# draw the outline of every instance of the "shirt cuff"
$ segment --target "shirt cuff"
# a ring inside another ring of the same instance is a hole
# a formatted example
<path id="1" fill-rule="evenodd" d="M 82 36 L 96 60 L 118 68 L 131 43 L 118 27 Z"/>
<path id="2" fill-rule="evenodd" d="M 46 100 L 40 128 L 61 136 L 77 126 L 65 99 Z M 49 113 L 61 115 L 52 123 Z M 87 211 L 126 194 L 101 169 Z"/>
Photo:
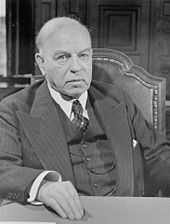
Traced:
<path id="1" fill-rule="evenodd" d="M 48 181 L 56 181 L 60 182 L 62 181 L 62 177 L 61 176 L 58 172 L 54 171 L 42 171 L 44 172 L 40 173 L 34 181 L 32 185 L 29 193 L 30 197 L 27 200 L 27 202 L 32 204 L 35 205 L 41 205 L 44 203 L 35 200 L 40 186 L 43 180 Z"/>

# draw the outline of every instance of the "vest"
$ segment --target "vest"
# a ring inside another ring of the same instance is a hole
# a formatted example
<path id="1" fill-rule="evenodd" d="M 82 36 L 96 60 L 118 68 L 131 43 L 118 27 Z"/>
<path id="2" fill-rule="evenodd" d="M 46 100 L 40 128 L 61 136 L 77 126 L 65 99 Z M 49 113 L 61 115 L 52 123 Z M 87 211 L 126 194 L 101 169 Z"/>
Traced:
<path id="1" fill-rule="evenodd" d="M 89 119 L 89 125 L 85 133 L 82 134 L 80 130 L 72 123 L 59 106 L 56 104 L 64 131 L 68 147 L 70 158 L 72 164 L 72 168 L 75 181 L 75 186 L 80 195 L 86 195 L 102 196 L 107 195 L 116 195 L 118 174 L 117 173 L 116 161 L 114 151 L 111 147 L 110 141 L 105 134 L 103 129 L 97 118 L 97 117 L 88 99 L 87 108 Z"/>

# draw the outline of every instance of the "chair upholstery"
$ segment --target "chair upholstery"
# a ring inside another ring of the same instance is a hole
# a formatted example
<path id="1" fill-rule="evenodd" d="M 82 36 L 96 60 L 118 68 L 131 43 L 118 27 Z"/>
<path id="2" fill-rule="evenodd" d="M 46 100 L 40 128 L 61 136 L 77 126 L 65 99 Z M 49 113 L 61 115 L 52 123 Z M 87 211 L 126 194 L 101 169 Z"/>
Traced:
<path id="1" fill-rule="evenodd" d="M 8 76 L 6 77 L 0 76 L 0 101 L 7 96 L 12 94 L 24 88 L 25 87 L 30 85 L 30 80 L 32 76 L 32 74 L 21 74 L 23 75 L 18 75 Z"/>
<path id="2" fill-rule="evenodd" d="M 93 55 L 93 63 L 95 72 L 94 73 L 93 79 L 105 81 L 111 83 L 117 83 L 124 91 L 128 93 L 132 100 L 142 112 L 146 120 L 153 124 L 153 127 L 163 133 L 165 133 L 165 102 L 166 86 L 166 82 L 165 78 L 154 76 L 150 74 L 140 66 L 135 65 L 129 57 L 123 53 L 119 51 L 110 49 L 100 48 L 94 48 Z M 101 74 L 100 76 L 97 74 Z M 99 69 L 100 73 L 98 71 Z"/>
<path id="3" fill-rule="evenodd" d="M 111 83 L 115 83 L 126 92 L 141 111 L 146 120 L 153 125 L 154 128 L 164 134 L 165 134 L 165 102 L 166 86 L 166 82 L 165 78 L 154 76 L 150 74 L 143 68 L 134 64 L 130 58 L 122 52 L 116 50 L 101 48 L 95 48 L 93 52 L 93 79 L 107 82 Z M 154 188 L 146 173 L 144 176 L 143 159 L 143 155 L 138 144 L 133 151 L 134 155 L 134 165 L 135 173 L 139 174 L 138 182 L 134 183 L 138 186 L 139 191 L 136 196 L 141 196 L 139 195 L 148 196 L 161 196 L 163 195 L 162 191 L 156 192 L 153 191 Z"/>

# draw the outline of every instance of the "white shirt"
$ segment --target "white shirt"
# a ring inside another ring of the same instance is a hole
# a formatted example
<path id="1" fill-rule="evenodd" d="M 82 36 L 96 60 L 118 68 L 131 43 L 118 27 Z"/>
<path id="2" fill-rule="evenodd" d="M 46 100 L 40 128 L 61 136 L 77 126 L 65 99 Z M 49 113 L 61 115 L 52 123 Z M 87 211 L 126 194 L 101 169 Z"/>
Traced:
<path id="1" fill-rule="evenodd" d="M 73 115 L 71 111 L 72 107 L 72 104 L 75 99 L 69 100 L 69 101 L 62 98 L 61 94 L 52 88 L 48 82 L 48 88 L 50 92 L 51 97 L 54 99 L 54 100 L 61 108 L 65 113 L 70 120 L 74 119 L 73 118 Z M 83 116 L 87 118 L 88 118 L 88 116 L 86 108 L 87 97 L 88 95 L 86 90 L 78 99 L 82 106 L 83 110 Z"/>
<path id="2" fill-rule="evenodd" d="M 43 180 L 52 181 L 57 181 L 61 182 L 62 180 L 62 179 L 61 175 L 58 173 L 59 172 L 46 170 L 39 174 L 32 184 L 29 194 L 31 196 L 27 199 L 27 203 L 28 202 L 35 205 L 40 205 L 43 203 L 41 202 L 35 201 L 39 188 Z M 62 98 L 61 94 L 52 88 L 48 82 L 47 81 L 48 88 L 51 96 L 54 100 L 61 108 L 70 120 L 74 119 L 73 118 L 72 109 L 72 103 L 75 99 L 70 100 L 68 101 Z M 87 97 L 88 95 L 86 90 L 78 99 L 81 104 L 83 108 L 83 116 L 87 118 L 88 120 L 88 114 L 86 109 Z"/>

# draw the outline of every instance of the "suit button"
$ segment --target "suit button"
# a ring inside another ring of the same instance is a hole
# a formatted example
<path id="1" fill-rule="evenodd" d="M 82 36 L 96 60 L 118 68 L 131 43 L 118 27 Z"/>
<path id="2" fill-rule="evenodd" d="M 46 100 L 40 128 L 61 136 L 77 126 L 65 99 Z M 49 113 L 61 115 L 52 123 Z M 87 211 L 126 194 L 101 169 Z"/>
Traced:
<path id="1" fill-rule="evenodd" d="M 92 159 L 89 157 L 88 157 L 84 156 L 83 159 L 84 162 L 88 162 Z"/>
<path id="2" fill-rule="evenodd" d="M 84 149 L 86 149 L 88 145 L 84 143 L 82 145 L 83 150 Z"/>
<path id="3" fill-rule="evenodd" d="M 99 185 L 97 184 L 93 184 L 93 187 L 96 189 L 100 188 L 99 187 Z"/>

